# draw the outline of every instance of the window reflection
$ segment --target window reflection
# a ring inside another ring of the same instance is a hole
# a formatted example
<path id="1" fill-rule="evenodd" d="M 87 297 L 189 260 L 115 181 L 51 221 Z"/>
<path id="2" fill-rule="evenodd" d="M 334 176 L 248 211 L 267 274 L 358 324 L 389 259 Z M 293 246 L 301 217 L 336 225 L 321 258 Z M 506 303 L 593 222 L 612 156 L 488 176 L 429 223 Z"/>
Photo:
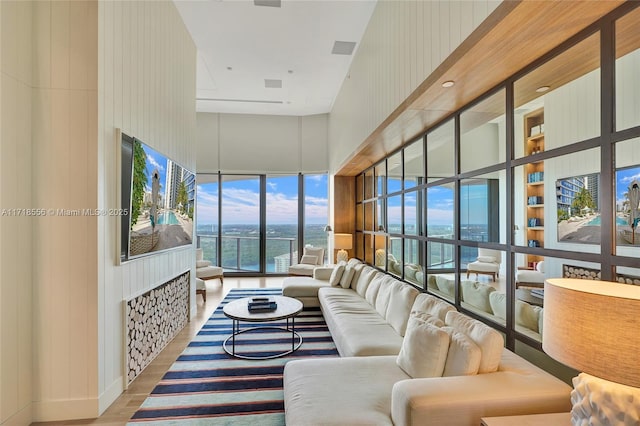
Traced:
<path id="1" fill-rule="evenodd" d="M 402 190 L 402 168 L 401 153 L 399 152 L 389 158 L 388 163 L 387 190 L 388 194 L 394 193 Z"/>
<path id="2" fill-rule="evenodd" d="M 437 186 L 427 188 L 427 237 L 454 239 L 454 204 L 455 194 L 454 183 Z"/>
<path id="3" fill-rule="evenodd" d="M 431 182 L 439 179 L 453 176 L 455 172 L 454 164 L 455 166 L 454 150 L 455 146 L 454 139 L 454 134 L 455 130 L 454 119 L 449 121 L 427 133 L 426 151 L 427 163 L 427 181 Z"/>
<path id="4" fill-rule="evenodd" d="M 640 19 L 640 9 L 636 9 L 616 22 L 616 61 L 615 65 L 616 103 L 616 129 L 621 130 L 640 125 L 640 105 L 637 101 L 640 97 L 640 82 L 637 77 L 640 72 L 640 27 L 638 23 Z"/>
<path id="5" fill-rule="evenodd" d="M 376 190 L 375 195 L 377 196 L 381 196 L 385 194 L 386 172 L 386 165 L 384 161 L 375 166 L 374 170 Z"/>
<path id="6" fill-rule="evenodd" d="M 422 183 L 424 174 L 423 157 L 423 142 L 421 138 L 404 149 L 404 186 L 405 190 L 416 186 Z"/>
<path id="7" fill-rule="evenodd" d="M 476 178 L 462 180 L 460 184 L 460 239 L 464 240 L 482 242 L 501 242 L 501 230 L 500 219 L 503 213 L 503 203 L 501 197 L 501 187 L 505 180 L 499 178 L 504 172 L 497 172 L 492 174 L 480 176 Z"/>
<path id="8" fill-rule="evenodd" d="M 448 244 L 432 241 L 427 241 L 426 263 L 425 268 L 427 272 L 426 277 L 426 282 L 427 291 L 438 295 L 452 302 L 455 296 L 455 276 L 454 272 L 455 264 L 454 260 L 455 246 L 452 244 Z"/>
<path id="9" fill-rule="evenodd" d="M 418 240 L 410 239 L 405 239 L 404 264 L 404 279 L 410 282 L 421 286 L 423 285 L 421 277 L 424 275 L 417 274 L 423 271 L 420 260 L 422 243 Z"/>
<path id="10" fill-rule="evenodd" d="M 616 254 L 638 258 L 640 254 L 640 138 L 619 142 L 615 146 L 615 189 L 616 205 L 614 219 L 614 223 L 616 234 Z"/>
<path id="11" fill-rule="evenodd" d="M 470 171 L 497 164 L 505 161 L 505 91 L 502 90 L 463 112 L 460 117 L 461 136 L 460 145 L 460 159 L 461 171 Z"/>
<path id="12" fill-rule="evenodd" d="M 469 255 L 473 254 L 472 258 L 466 263 L 466 273 L 462 273 L 460 279 L 461 306 L 481 316 L 494 320 L 500 317 L 501 310 L 506 308 L 506 288 L 507 278 L 505 274 L 506 267 L 505 263 L 506 257 L 505 252 L 481 247 L 477 248 L 466 247 Z"/>

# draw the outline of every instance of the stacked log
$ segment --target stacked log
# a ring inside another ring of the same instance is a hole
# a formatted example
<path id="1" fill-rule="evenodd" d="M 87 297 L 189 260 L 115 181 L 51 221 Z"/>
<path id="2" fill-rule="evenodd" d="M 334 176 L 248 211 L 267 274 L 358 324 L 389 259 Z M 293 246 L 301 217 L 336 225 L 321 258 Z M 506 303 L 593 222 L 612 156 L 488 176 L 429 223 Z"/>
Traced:
<path id="1" fill-rule="evenodd" d="M 183 274 L 139 296 L 126 302 L 126 328 L 125 332 L 127 337 L 126 354 L 127 382 L 131 383 L 177 334 L 187 324 L 189 317 L 189 298 L 190 274 L 188 271 Z"/>

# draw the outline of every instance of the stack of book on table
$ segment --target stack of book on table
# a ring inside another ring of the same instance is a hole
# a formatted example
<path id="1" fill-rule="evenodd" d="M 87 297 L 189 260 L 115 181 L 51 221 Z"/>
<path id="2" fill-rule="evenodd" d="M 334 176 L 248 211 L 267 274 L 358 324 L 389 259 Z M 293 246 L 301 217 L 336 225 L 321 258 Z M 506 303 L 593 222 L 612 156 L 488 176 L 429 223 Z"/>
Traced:
<path id="1" fill-rule="evenodd" d="M 248 310 L 251 312 L 256 312 L 273 311 L 277 309 L 277 304 L 274 298 L 265 296 L 258 296 L 256 297 L 251 297 L 248 302 Z"/>

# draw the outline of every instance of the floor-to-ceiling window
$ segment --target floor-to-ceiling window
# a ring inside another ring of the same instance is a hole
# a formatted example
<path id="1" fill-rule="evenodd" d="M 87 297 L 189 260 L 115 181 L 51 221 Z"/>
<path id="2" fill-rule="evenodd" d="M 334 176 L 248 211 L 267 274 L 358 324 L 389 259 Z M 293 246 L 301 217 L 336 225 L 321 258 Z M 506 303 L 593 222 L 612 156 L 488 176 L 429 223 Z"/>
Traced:
<path id="1" fill-rule="evenodd" d="M 328 187 L 326 174 L 292 175 L 256 175 L 198 174 L 196 219 L 197 223 L 197 243 L 203 250 L 205 259 L 223 267 L 226 273 L 256 274 L 287 273 L 289 265 L 298 261 L 304 246 L 327 247 L 327 234 L 324 229 L 328 221 Z"/>
<path id="2" fill-rule="evenodd" d="M 540 349 L 544 311 L 544 278 L 573 277 L 640 284 L 640 159 L 640 84 L 637 76 L 640 71 L 640 8 L 628 3 L 594 25 L 452 115 L 356 177 L 356 233 L 361 241 L 357 254 L 372 264 L 448 301 L 506 333 L 508 345 L 521 351 L 523 345 Z M 367 191 L 367 182 L 385 181 L 384 191 Z M 385 228 L 375 227 L 375 210 L 384 212 Z M 424 166 L 410 160 L 423 154 Z"/>

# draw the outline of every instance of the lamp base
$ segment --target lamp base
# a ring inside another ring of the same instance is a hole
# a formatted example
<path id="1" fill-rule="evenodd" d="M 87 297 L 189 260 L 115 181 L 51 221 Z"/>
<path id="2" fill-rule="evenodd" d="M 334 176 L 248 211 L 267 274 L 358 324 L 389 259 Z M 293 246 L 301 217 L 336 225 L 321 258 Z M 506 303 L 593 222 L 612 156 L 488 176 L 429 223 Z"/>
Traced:
<path id="1" fill-rule="evenodd" d="M 623 385 L 598 378 L 585 373 L 581 373 L 573 379 L 574 389 L 571 393 L 571 401 L 573 406 L 571 414 L 573 426 L 597 426 L 636 425 L 640 424 L 640 388 Z"/>
<path id="2" fill-rule="evenodd" d="M 337 252 L 336 257 L 336 262 L 344 261 L 347 262 L 348 260 L 348 253 L 346 250 L 342 249 L 341 249 Z"/>
<path id="3" fill-rule="evenodd" d="M 385 265 L 386 253 L 384 249 L 377 249 L 375 252 L 375 266 L 382 267 L 386 266 Z"/>

